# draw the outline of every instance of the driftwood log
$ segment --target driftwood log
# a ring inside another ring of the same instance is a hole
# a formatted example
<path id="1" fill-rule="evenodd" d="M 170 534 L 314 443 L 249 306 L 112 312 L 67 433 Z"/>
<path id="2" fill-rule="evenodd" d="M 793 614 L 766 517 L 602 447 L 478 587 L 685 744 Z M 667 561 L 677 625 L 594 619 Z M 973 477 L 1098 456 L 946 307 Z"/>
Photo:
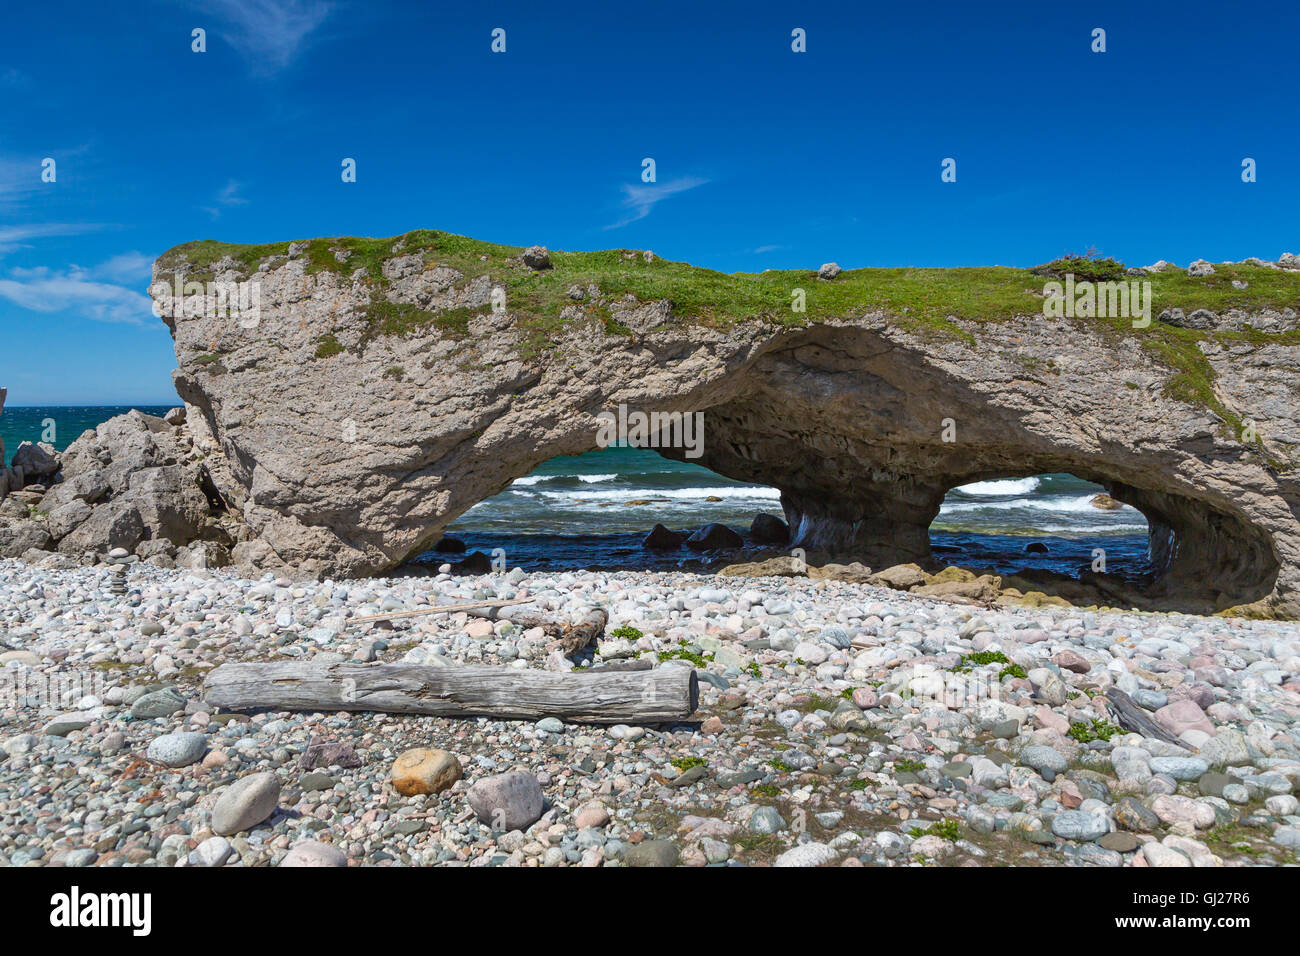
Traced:
<path id="1" fill-rule="evenodd" d="M 1130 695 L 1112 686 L 1106 692 L 1110 707 L 1115 713 L 1116 721 L 1123 729 L 1140 734 L 1145 737 L 1156 739 L 1190 750 L 1194 750 L 1153 720 L 1148 714 Z"/>
<path id="2" fill-rule="evenodd" d="M 223 664 L 209 673 L 203 685 L 206 703 L 234 711 L 260 708 L 299 711 L 374 711 L 445 716 L 486 716 L 517 719 L 538 719 L 549 716 L 586 723 L 653 723 L 677 721 L 691 716 L 698 704 L 698 681 L 693 668 L 676 665 L 640 671 L 560 672 L 499 667 L 441 667 L 406 664 L 280 662 Z"/>

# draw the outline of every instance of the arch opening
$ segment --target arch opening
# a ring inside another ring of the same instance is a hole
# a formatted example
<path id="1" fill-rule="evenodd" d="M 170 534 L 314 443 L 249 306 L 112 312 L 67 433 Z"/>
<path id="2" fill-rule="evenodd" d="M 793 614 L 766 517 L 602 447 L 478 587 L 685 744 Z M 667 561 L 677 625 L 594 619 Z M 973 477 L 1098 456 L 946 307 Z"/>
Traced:
<path id="1" fill-rule="evenodd" d="M 929 528 L 930 553 L 936 563 L 990 571 L 1003 577 L 1005 586 L 1025 591 L 1080 593 L 1076 583 L 1105 588 L 1117 594 L 1149 588 L 1160 574 L 1159 555 L 1152 556 L 1151 527 L 1143 512 L 1112 497 L 1103 486 L 1068 473 L 1050 473 L 1030 476 L 986 479 L 950 488 Z"/>
<path id="2" fill-rule="evenodd" d="M 463 513 L 445 529 L 442 540 L 413 559 L 417 565 L 450 564 L 471 573 L 490 568 L 495 554 L 499 565 L 530 570 L 705 570 L 728 562 L 745 549 L 774 543 L 754 538 L 751 527 L 755 515 L 781 516 L 780 491 L 772 487 L 728 478 L 701 465 L 647 449 L 622 445 L 569 456 L 553 457 Z M 735 533 L 734 540 L 720 534 L 705 547 L 688 544 L 689 536 L 711 524 L 721 524 Z M 662 525 L 672 536 L 647 540 L 657 525 Z"/>
<path id="3" fill-rule="evenodd" d="M 1266 535 L 1240 519 L 1205 502 L 1186 497 L 1147 491 L 1121 482 L 1063 472 L 1046 472 L 1033 475 L 984 476 L 949 489 L 929 527 L 931 565 L 956 565 L 1002 575 L 1004 588 L 1063 598 L 1073 604 L 1107 604 L 1141 609 L 1209 613 L 1260 600 L 1273 589 L 1279 566 Z"/>

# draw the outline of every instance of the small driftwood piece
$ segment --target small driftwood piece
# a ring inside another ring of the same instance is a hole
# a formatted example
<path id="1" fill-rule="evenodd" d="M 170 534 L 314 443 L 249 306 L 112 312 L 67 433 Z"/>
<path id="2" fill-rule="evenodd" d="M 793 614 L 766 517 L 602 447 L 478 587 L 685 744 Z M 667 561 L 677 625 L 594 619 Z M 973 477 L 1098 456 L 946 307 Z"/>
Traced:
<path id="1" fill-rule="evenodd" d="M 1145 737 L 1157 739 L 1190 750 L 1194 750 L 1151 719 L 1147 711 L 1138 704 L 1131 696 L 1115 687 L 1107 688 L 1106 695 L 1119 725 L 1126 730 L 1140 734 Z"/>
<path id="2" fill-rule="evenodd" d="M 575 622 L 566 617 L 528 607 L 509 609 L 497 615 L 498 620 L 508 621 L 525 630 L 539 626 L 548 636 L 558 641 L 558 645 L 565 655 L 571 655 L 603 636 L 608 622 L 608 613 L 602 608 L 590 608 Z"/>
<path id="3" fill-rule="evenodd" d="M 698 707 L 698 680 L 692 667 L 666 667 L 645 671 L 588 671 L 562 672 L 496 667 L 438 667 L 404 664 L 315 663 L 313 662 L 227 663 L 210 672 L 204 683 L 204 701 L 231 711 L 262 708 L 297 711 L 373 711 L 441 716 L 485 716 L 515 719 L 538 719 L 548 716 L 585 723 L 656 723 L 684 720 Z"/>
<path id="4" fill-rule="evenodd" d="M 488 608 L 495 608 L 536 602 L 536 598 L 524 598 L 507 600 L 488 600 L 402 611 L 390 612 L 350 619 L 347 624 L 369 623 L 437 613 L 450 613 Z"/>

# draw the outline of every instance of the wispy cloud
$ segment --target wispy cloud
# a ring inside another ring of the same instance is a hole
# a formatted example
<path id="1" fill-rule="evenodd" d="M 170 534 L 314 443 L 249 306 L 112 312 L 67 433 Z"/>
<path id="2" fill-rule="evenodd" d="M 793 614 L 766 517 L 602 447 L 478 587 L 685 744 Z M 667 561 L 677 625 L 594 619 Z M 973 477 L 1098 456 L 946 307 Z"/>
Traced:
<path id="1" fill-rule="evenodd" d="M 706 184 L 709 180 L 695 177 L 684 177 L 662 183 L 623 185 L 624 197 L 622 203 L 623 208 L 628 211 L 623 219 L 604 228 L 617 229 L 644 218 L 652 212 L 656 204 L 670 197 Z"/>
<path id="2" fill-rule="evenodd" d="M 230 23 L 222 36 L 248 59 L 256 72 L 273 73 L 289 65 L 296 57 L 307 39 L 333 12 L 336 4 L 321 0 L 214 0 L 211 6 Z"/>
<path id="3" fill-rule="evenodd" d="M 218 219 L 224 209 L 248 204 L 247 199 L 239 195 L 241 184 L 231 179 L 214 198 L 214 205 L 201 207 L 214 219 Z"/>
<path id="4" fill-rule="evenodd" d="M 754 254 L 763 254 L 781 250 L 787 247 L 780 245 L 762 245 L 752 250 Z"/>
<path id="5" fill-rule="evenodd" d="M 138 251 L 118 255 L 94 267 L 84 268 L 74 265 L 65 270 L 53 270 L 47 267 L 11 270 L 8 277 L 0 280 L 0 297 L 26 310 L 41 313 L 71 312 L 96 321 L 153 326 L 151 303 L 147 295 L 119 283 L 142 281 L 148 278 L 152 259 Z"/>
<path id="6" fill-rule="evenodd" d="M 29 246 L 28 240 L 34 239 L 85 234 L 104 228 L 101 224 L 90 223 L 36 223 L 24 225 L 0 227 L 0 255 Z"/>
<path id="7" fill-rule="evenodd" d="M 0 155 L 0 204 L 6 203 L 21 204 L 42 194 L 47 196 L 57 187 L 43 181 L 43 160 L 47 157 L 54 157 L 61 164 L 67 159 L 88 156 L 91 151 L 89 146 L 61 147 L 54 144 L 48 152 L 23 156 L 11 154 Z M 0 90 L 5 85 L 0 81 Z"/>

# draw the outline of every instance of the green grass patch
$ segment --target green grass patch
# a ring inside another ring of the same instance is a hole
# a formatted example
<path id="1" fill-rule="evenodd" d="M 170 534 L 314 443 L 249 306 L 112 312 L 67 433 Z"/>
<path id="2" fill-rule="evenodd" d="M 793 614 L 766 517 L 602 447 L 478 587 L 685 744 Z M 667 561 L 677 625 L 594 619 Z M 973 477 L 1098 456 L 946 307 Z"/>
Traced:
<path id="1" fill-rule="evenodd" d="M 934 835 L 950 842 L 955 842 L 961 838 L 961 826 L 959 821 L 948 819 L 933 824 L 920 832 L 920 835 Z"/>
<path id="2" fill-rule="evenodd" d="M 325 359 L 339 354 L 345 351 L 344 347 L 337 339 L 332 332 L 321 337 L 318 341 L 317 347 L 314 353 L 314 359 Z"/>
<path id="3" fill-rule="evenodd" d="M 657 656 L 660 663 L 672 660 L 683 660 L 688 661 L 698 668 L 702 668 L 714 659 L 714 655 L 710 653 L 700 654 L 693 652 L 684 647 L 659 652 Z"/>
<path id="4" fill-rule="evenodd" d="M 1071 724 L 1067 735 L 1080 743 L 1086 743 L 1096 740 L 1109 741 L 1113 735 L 1125 732 L 1121 728 L 1102 719 L 1093 719 L 1088 722 L 1076 722 Z"/>
<path id="5" fill-rule="evenodd" d="M 1009 660 L 1002 651 L 985 651 L 963 656 L 962 662 L 971 666 L 983 666 L 998 663 L 1009 664 Z"/>

